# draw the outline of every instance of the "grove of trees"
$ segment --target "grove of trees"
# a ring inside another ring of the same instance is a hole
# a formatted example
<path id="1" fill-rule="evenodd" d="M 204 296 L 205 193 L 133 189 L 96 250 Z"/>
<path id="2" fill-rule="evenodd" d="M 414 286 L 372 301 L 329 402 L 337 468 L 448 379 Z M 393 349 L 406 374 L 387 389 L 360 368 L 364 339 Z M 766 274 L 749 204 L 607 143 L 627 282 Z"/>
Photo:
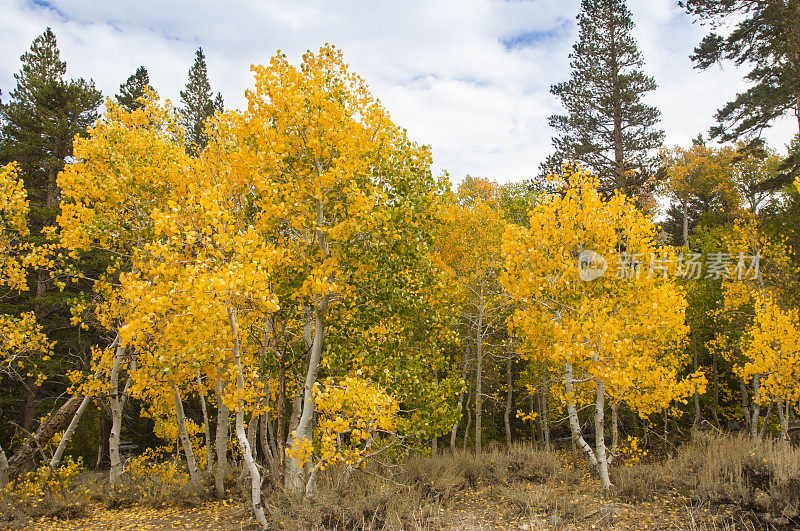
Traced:
<path id="1" fill-rule="evenodd" d="M 260 527 L 267 528 L 261 488 L 266 480 L 300 496 L 314 497 L 319 471 L 335 467 L 345 479 L 369 461 L 472 447 L 477 454 L 491 441 L 571 446 L 582 454 L 606 489 L 627 440 L 670 441 L 690 429 L 741 430 L 757 440 L 774 436 L 791 445 L 800 412 L 800 334 L 797 255 L 800 244 L 800 200 L 796 160 L 800 136 L 780 151 L 751 136 L 780 115 L 797 111 L 795 7 L 782 9 L 784 2 L 686 2 L 687 12 L 709 22 L 737 13 L 743 21 L 727 35 L 709 34 L 694 55 L 701 69 L 722 58 L 756 65 L 748 76 L 755 86 L 719 111 L 714 137 L 733 144 L 712 144 L 700 135 L 690 146 L 664 147 L 658 111 L 640 98 L 655 87 L 632 37 L 633 19 L 623 0 L 583 0 L 570 80 L 553 86 L 567 113 L 552 117 L 555 150 L 534 182 L 505 184 L 468 175 L 456 185 L 431 173 L 432 150 L 411 140 L 333 45 L 326 45 L 293 64 L 281 53 L 255 67 L 245 109 L 224 109 L 221 94 L 213 95 L 203 49 L 198 49 L 178 106 L 158 96 L 143 65 L 122 84 L 116 97 L 103 99 L 91 80 L 69 80 L 51 29 L 34 39 L 0 114 L 0 417 L 0 481 L 13 483 L 41 466 L 53 471 L 79 457 L 105 471 L 112 490 L 126 477 L 126 448 L 160 449 L 182 460 L 193 489 L 224 497 L 235 469 Z"/>

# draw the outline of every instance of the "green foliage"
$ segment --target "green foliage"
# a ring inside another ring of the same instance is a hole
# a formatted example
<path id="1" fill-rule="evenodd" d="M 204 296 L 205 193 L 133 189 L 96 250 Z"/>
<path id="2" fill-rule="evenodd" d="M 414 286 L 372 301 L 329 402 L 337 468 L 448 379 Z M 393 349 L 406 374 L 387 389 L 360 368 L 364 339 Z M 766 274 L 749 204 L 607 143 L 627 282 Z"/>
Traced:
<path id="1" fill-rule="evenodd" d="M 702 22 L 709 23 L 712 30 L 695 49 L 691 57 L 698 69 L 706 69 L 724 60 L 732 61 L 737 66 L 747 65 L 751 68 L 745 77 L 751 86 L 725 105 L 715 116 L 719 124 L 711 129 L 712 136 L 724 141 L 759 135 L 777 119 L 790 113 L 797 114 L 800 90 L 800 11 L 796 1 L 772 0 L 757 1 L 749 0 L 688 0 L 678 3 Z M 716 32 L 732 26 L 725 35 Z"/>
<path id="2" fill-rule="evenodd" d="M 642 97 L 656 88 L 655 80 L 642 72 L 643 61 L 632 34 L 634 23 L 624 0 L 583 0 L 578 18 L 579 36 L 570 55 L 572 72 L 570 80 L 551 86 L 551 92 L 559 98 L 567 114 L 550 116 L 550 124 L 558 134 L 552 139 L 555 151 L 540 168 L 543 177 L 549 174 L 560 175 L 563 163 L 579 163 L 599 175 L 602 190 L 609 194 L 617 190 L 633 197 L 647 196 L 651 191 L 647 186 L 654 171 L 653 151 L 661 146 L 665 134 L 658 127 L 660 113 L 657 109 L 644 103 Z"/>
<path id="3" fill-rule="evenodd" d="M 180 92 L 182 107 L 180 111 L 183 125 L 186 131 L 187 147 L 187 152 L 195 154 L 205 146 L 208 140 L 205 131 L 206 121 L 216 113 L 223 111 L 223 100 L 219 92 L 213 100 L 210 83 L 208 79 L 206 60 L 202 48 L 198 48 L 195 55 L 195 60 L 189 71 L 186 89 Z"/>
<path id="4" fill-rule="evenodd" d="M 115 97 L 117 101 L 126 111 L 130 112 L 139 108 L 144 104 L 138 100 L 145 96 L 147 90 L 154 90 L 150 84 L 149 74 L 144 66 L 140 66 L 133 75 L 128 78 L 125 83 L 120 85 L 119 93 Z"/>

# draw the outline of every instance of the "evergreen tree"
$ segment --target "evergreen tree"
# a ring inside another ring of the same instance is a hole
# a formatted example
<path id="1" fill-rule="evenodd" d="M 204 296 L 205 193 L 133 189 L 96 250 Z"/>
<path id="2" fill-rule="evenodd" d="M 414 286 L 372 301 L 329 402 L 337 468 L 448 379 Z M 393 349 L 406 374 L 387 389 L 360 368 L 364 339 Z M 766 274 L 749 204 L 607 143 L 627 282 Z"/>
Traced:
<path id="1" fill-rule="evenodd" d="M 15 160 L 20 164 L 28 196 L 33 206 L 44 206 L 51 210 L 45 216 L 47 225 L 54 220 L 58 199 L 56 176 L 72 152 L 72 139 L 77 134 L 82 134 L 98 117 L 97 111 L 102 99 L 92 80 L 65 80 L 66 63 L 61 60 L 54 33 L 49 28 L 34 40 L 29 51 L 21 56 L 22 68 L 14 77 L 18 83 L 10 95 L 10 101 L 2 107 L 3 129 L 2 158 L 4 162 Z"/>
<path id="2" fill-rule="evenodd" d="M 731 60 L 738 66 L 748 64 L 751 68 L 745 77 L 751 84 L 750 88 L 739 94 L 715 114 L 719 125 L 712 128 L 711 135 L 723 141 L 735 140 L 745 136 L 756 136 L 778 118 L 790 113 L 795 114 L 800 131 L 800 4 L 795 0 L 688 0 L 679 4 L 699 20 L 710 24 L 712 30 L 695 49 L 691 57 L 698 69 L 705 69 L 724 60 Z M 736 22 L 732 30 L 723 36 L 716 32 L 723 24 L 732 20 Z"/>
<path id="3" fill-rule="evenodd" d="M 133 75 L 128 78 L 126 82 L 120 85 L 119 93 L 115 97 L 118 103 L 129 112 L 139 108 L 142 104 L 137 100 L 144 96 L 146 88 L 152 90 L 148 73 L 144 66 L 140 66 Z"/>
<path id="4" fill-rule="evenodd" d="M 616 190 L 640 199 L 649 196 L 655 162 L 654 151 L 663 144 L 664 132 L 657 128 L 660 112 L 642 101 L 642 96 L 656 88 L 655 80 L 642 72 L 643 62 L 632 34 L 634 24 L 624 0 L 583 0 L 578 18 L 579 36 L 570 55 L 572 72 L 570 80 L 551 86 L 551 93 L 559 97 L 568 114 L 550 116 L 550 125 L 559 133 L 552 139 L 555 151 L 540 168 L 543 175 L 560 174 L 562 163 L 578 163 L 598 174 L 603 192 L 609 194 Z"/>
<path id="5" fill-rule="evenodd" d="M 61 60 L 54 33 L 48 27 L 21 57 L 22 67 L 15 76 L 16 86 L 10 95 L 9 101 L 0 107 L 2 130 L 0 137 L 0 163 L 15 161 L 19 164 L 30 205 L 28 220 L 32 242 L 43 242 L 41 228 L 54 224 L 59 202 L 59 191 L 56 184 L 56 176 L 72 153 L 73 137 L 83 133 L 97 118 L 102 96 L 90 79 L 65 80 L 66 63 Z M 60 395 L 69 384 L 62 379 L 69 369 L 75 369 L 76 354 L 87 351 L 86 336 L 81 337 L 70 324 L 70 315 L 67 299 L 75 296 L 75 292 L 52 290 L 53 278 L 48 270 L 41 268 L 30 279 L 31 289 L 14 298 L 5 300 L 1 313 L 12 314 L 33 310 L 49 339 L 56 342 L 54 359 L 41 365 L 56 381 L 46 383 L 54 395 Z M 22 412 L 15 413 L 26 429 L 30 429 L 35 418 L 40 385 L 33 375 L 24 385 L 21 394 L 17 388 L 7 397 L 15 403 L 2 408 L 4 412 L 17 409 L 20 395 L 24 395 Z"/>
<path id="6" fill-rule="evenodd" d="M 194 63 L 189 71 L 189 77 L 185 90 L 180 92 L 182 106 L 181 111 L 182 123 L 186 131 L 186 137 L 188 145 L 187 150 L 193 154 L 205 147 L 207 140 L 204 133 L 205 121 L 223 108 L 222 95 L 218 92 L 216 98 L 212 99 L 212 93 L 208 77 L 205 56 L 201 47 L 197 49 Z"/>

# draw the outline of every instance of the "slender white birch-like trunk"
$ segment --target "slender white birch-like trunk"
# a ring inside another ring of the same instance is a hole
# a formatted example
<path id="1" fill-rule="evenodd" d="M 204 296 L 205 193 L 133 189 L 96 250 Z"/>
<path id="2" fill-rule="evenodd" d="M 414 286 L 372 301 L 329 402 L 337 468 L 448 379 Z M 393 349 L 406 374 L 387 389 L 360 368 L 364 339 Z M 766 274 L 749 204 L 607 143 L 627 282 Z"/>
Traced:
<path id="1" fill-rule="evenodd" d="M 506 370 L 506 382 L 507 388 L 506 393 L 506 401 L 504 413 L 504 423 L 506 440 L 506 444 L 509 448 L 512 443 L 512 436 L 510 418 L 513 402 L 513 361 L 511 353 L 507 351 Z"/>
<path id="2" fill-rule="evenodd" d="M 215 491 L 217 498 L 223 498 L 225 494 L 224 480 L 227 473 L 227 439 L 229 424 L 229 411 L 224 401 L 225 385 L 222 381 L 225 370 L 221 369 L 215 388 L 217 396 L 217 418 L 215 440 L 216 457 L 215 480 Z"/>
<path id="3" fill-rule="evenodd" d="M 187 465 L 191 482 L 194 488 L 199 490 L 201 486 L 196 461 L 191 442 L 186 425 L 185 414 L 180 393 L 175 384 L 172 384 L 172 388 L 174 397 L 174 402 L 176 410 L 176 416 L 179 432 L 179 436 L 184 453 L 186 457 Z"/>
<path id="4" fill-rule="evenodd" d="M 256 519 L 261 529 L 265 530 L 269 527 L 265 515 L 261 497 L 261 480 L 260 473 L 253 457 L 251 445 L 244 427 L 244 402 L 241 396 L 241 391 L 244 387 L 244 380 L 240 357 L 240 347 L 236 317 L 232 309 L 228 307 L 228 315 L 233 341 L 233 349 L 234 365 L 236 369 L 236 387 L 237 405 L 235 416 L 235 429 L 241 452 L 251 480 L 251 502 Z"/>
<path id="5" fill-rule="evenodd" d="M 482 367 L 483 351 L 482 347 L 483 327 L 483 292 L 481 291 L 478 313 L 478 319 L 476 339 L 476 401 L 475 409 L 476 413 L 475 422 L 475 449 L 476 455 L 480 455 L 482 448 L 482 404 L 483 400 L 482 385 Z"/>
<path id="6" fill-rule="evenodd" d="M 91 400 L 90 396 L 85 396 L 82 400 L 70 423 L 62 436 L 57 448 L 52 457 L 50 463 L 50 468 L 55 468 L 59 465 L 65 450 L 86 408 Z"/>
<path id="7" fill-rule="evenodd" d="M 205 397 L 200 371 L 198 370 L 196 374 L 198 389 L 198 394 L 200 401 L 203 418 L 204 428 L 204 438 L 206 450 L 206 464 L 205 471 L 210 472 L 213 468 L 213 445 L 211 437 L 210 426 Z"/>
<path id="8" fill-rule="evenodd" d="M 596 383 L 596 398 L 595 421 L 595 451 L 598 462 L 597 467 L 601 482 L 604 488 L 608 489 L 612 486 L 609 475 L 608 458 L 605 444 L 604 421 L 605 395 L 605 384 L 602 379 L 598 379 Z"/>
<path id="9" fill-rule="evenodd" d="M 7 457 L 1 445 L 0 448 L 0 487 L 5 486 L 9 481 L 9 475 L 8 471 L 9 467 Z"/>
<path id="10" fill-rule="evenodd" d="M 597 467 L 598 461 L 593 450 L 585 440 L 582 435 L 579 422 L 575 400 L 573 382 L 573 369 L 571 363 L 565 361 L 564 379 L 564 383 L 567 396 L 567 406 L 568 418 L 573 442 L 580 450 L 584 452 L 589 462 L 592 467 Z"/>
<path id="11" fill-rule="evenodd" d="M 127 400 L 127 393 L 132 382 L 131 374 L 135 367 L 135 360 L 131 359 L 127 378 L 121 394 L 118 387 L 119 372 L 126 350 L 121 344 L 116 347 L 115 359 L 110 376 L 112 395 L 110 398 L 110 405 L 112 421 L 112 425 L 109 440 L 110 471 L 109 482 L 112 487 L 118 484 L 118 482 L 123 472 L 119 446 L 122 423 L 122 416 L 124 407 Z"/>
<path id="12" fill-rule="evenodd" d="M 465 348 L 462 370 L 462 382 L 466 382 L 468 363 L 469 347 Z M 459 421 L 455 422 L 452 428 L 450 438 L 450 444 L 451 450 L 455 450 L 456 446 L 456 440 Z M 457 410 L 460 412 L 462 411 L 464 395 L 465 395 L 464 388 L 459 392 L 458 399 L 458 406 Z M 467 434 L 465 432 L 465 439 Z"/>
<path id="13" fill-rule="evenodd" d="M 751 433 L 751 438 L 755 440 L 759 439 L 758 432 L 758 428 L 760 412 L 760 374 L 755 374 L 753 377 L 753 387 L 754 393 L 752 407 L 752 415 L 750 423 Z"/>
<path id="14" fill-rule="evenodd" d="M 287 448 L 302 444 L 310 444 L 312 438 L 313 416 L 315 403 L 314 399 L 313 388 L 317 380 L 317 375 L 321 359 L 322 350 L 325 334 L 325 326 L 322 318 L 328 306 L 328 295 L 324 295 L 314 314 L 314 329 L 309 364 L 303 389 L 303 401 L 299 420 L 295 429 L 289 433 L 287 440 Z M 307 463 L 300 463 L 293 457 L 286 457 L 285 464 L 285 486 L 289 491 L 302 494 L 309 490 L 313 490 L 313 485 L 308 489 L 303 477 Z"/>

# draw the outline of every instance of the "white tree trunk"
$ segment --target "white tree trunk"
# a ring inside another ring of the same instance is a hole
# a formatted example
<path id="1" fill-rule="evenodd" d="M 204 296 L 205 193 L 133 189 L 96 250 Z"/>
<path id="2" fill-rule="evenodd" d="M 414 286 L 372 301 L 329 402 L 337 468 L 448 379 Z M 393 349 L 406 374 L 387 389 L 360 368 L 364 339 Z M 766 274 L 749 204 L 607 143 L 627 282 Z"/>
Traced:
<path id="1" fill-rule="evenodd" d="M 482 401 L 483 397 L 482 390 L 482 362 L 483 354 L 482 347 L 483 325 L 483 293 L 481 292 L 476 338 L 476 380 L 475 431 L 475 447 L 476 455 L 480 455 L 482 448 Z"/>
<path id="2" fill-rule="evenodd" d="M 257 460 L 258 452 L 256 444 L 256 438 L 258 431 L 258 426 L 259 416 L 254 414 L 253 414 L 249 422 L 246 427 L 246 434 L 248 442 L 250 446 L 253 457 Z M 241 483 L 246 479 L 249 471 L 245 465 L 242 469 L 237 482 Z"/>
<path id="3" fill-rule="evenodd" d="M 565 362 L 564 383 L 567 394 L 567 409 L 570 428 L 573 442 L 580 450 L 584 452 L 589 462 L 592 467 L 597 467 L 598 461 L 592 449 L 582 436 L 575 400 L 573 382 L 573 371 L 571 363 Z"/>
<path id="4" fill-rule="evenodd" d="M 608 460 L 610 464 L 615 458 L 617 454 L 618 446 L 618 438 L 619 434 L 618 429 L 618 408 L 619 402 L 612 403 L 612 444 L 610 454 L 610 456 Z"/>
<path id="5" fill-rule="evenodd" d="M 110 398 L 110 405 L 112 421 L 112 425 L 109 440 L 110 471 L 109 482 L 112 487 L 117 485 L 123 471 L 119 447 L 120 438 L 122 423 L 122 416 L 124 407 L 127 400 L 127 393 L 131 383 L 131 374 L 135 365 L 135 360 L 131 360 L 126 382 L 121 393 L 118 387 L 119 372 L 125 354 L 126 348 L 119 344 L 116 349 L 115 358 L 110 377 L 112 395 Z"/>
<path id="6" fill-rule="evenodd" d="M 187 429 L 185 419 L 185 414 L 180 394 L 178 388 L 172 383 L 174 398 L 174 403 L 176 410 L 176 416 L 179 432 L 179 436 L 187 462 L 187 467 L 189 472 L 190 480 L 194 488 L 199 490 L 201 486 L 196 461 L 191 442 Z"/>
<path id="7" fill-rule="evenodd" d="M 598 459 L 597 469 L 603 487 L 607 489 L 612 486 L 609 475 L 608 460 L 605 443 L 604 422 L 605 392 L 605 385 L 603 379 L 598 379 L 596 383 L 596 399 L 595 422 L 595 452 Z"/>
<path id="8" fill-rule="evenodd" d="M 63 456 L 65 450 L 78 424 L 80 419 L 91 399 L 89 396 L 85 396 L 82 400 L 70 423 L 62 436 L 50 462 L 50 468 L 56 468 L 59 464 Z"/>
<path id="9" fill-rule="evenodd" d="M 511 352 L 507 352 L 506 369 L 506 379 L 507 391 L 505 408 L 504 413 L 504 424 L 505 430 L 506 444 L 509 448 L 512 443 L 512 437 L 510 416 L 511 414 L 513 403 L 513 361 Z"/>
<path id="10" fill-rule="evenodd" d="M 5 486 L 9 481 L 9 476 L 8 469 L 9 467 L 7 457 L 1 445 L 0 448 L 0 487 Z"/>
<path id="11" fill-rule="evenodd" d="M 203 416 L 204 430 L 204 438 L 206 450 L 206 464 L 205 471 L 210 472 L 213 468 L 213 445 L 211 437 L 210 426 L 206 403 L 204 390 L 199 369 L 196 374 L 198 388 L 198 392 Z"/>
<path id="12" fill-rule="evenodd" d="M 465 349 L 462 370 L 462 382 L 466 382 L 468 363 L 469 346 Z M 454 450 L 456 446 L 456 440 L 459 421 L 456 421 L 451 430 L 450 443 L 451 450 Z M 459 392 L 458 399 L 458 409 L 459 413 L 462 411 L 464 395 L 464 391 L 463 389 Z"/>
<path id="13" fill-rule="evenodd" d="M 240 345 L 238 337 L 238 327 L 233 309 L 228 308 L 228 314 L 233 340 L 233 350 L 234 362 L 237 372 L 237 406 L 235 418 L 235 429 L 241 452 L 251 480 L 251 501 L 256 519 L 261 529 L 265 531 L 269 527 L 265 516 L 261 496 L 261 479 L 259 471 L 252 454 L 252 449 L 244 428 L 244 403 L 240 393 L 244 387 L 244 380 L 240 358 Z"/>
<path id="14" fill-rule="evenodd" d="M 541 417 L 541 424 L 543 432 L 544 444 L 545 449 L 548 453 L 551 449 L 549 422 L 549 407 L 548 398 L 549 390 L 547 380 L 547 376 L 548 366 L 546 361 L 543 361 L 541 374 L 540 375 L 540 382 L 538 396 L 540 410 L 539 413 Z"/>
<path id="15" fill-rule="evenodd" d="M 227 473 L 227 440 L 229 424 L 229 411 L 224 401 L 225 386 L 222 381 L 224 369 L 220 369 L 220 374 L 215 385 L 218 405 L 217 410 L 217 420 L 215 438 L 216 461 L 215 476 L 215 490 L 217 498 L 222 499 L 225 495 L 224 481 Z"/>
<path id="16" fill-rule="evenodd" d="M 314 314 L 314 327 L 310 358 L 303 390 L 303 396 L 302 409 L 299 420 L 294 432 L 290 432 L 287 441 L 287 448 L 291 448 L 297 444 L 311 444 L 313 415 L 315 406 L 313 388 L 317 380 L 317 375 L 320 363 L 325 333 L 325 328 L 323 316 L 328 306 L 328 296 L 324 295 Z M 285 460 L 285 487 L 291 492 L 303 494 L 307 491 L 306 484 L 303 478 L 305 468 L 307 468 L 308 463 L 301 463 L 291 456 Z M 312 485 L 310 490 L 314 491 Z"/>
<path id="17" fill-rule="evenodd" d="M 789 407 L 789 403 L 787 400 L 785 409 L 784 406 L 784 402 L 782 398 L 778 397 L 777 400 L 777 409 L 780 421 L 781 426 L 781 430 L 780 439 L 783 441 L 789 441 L 789 434 L 788 430 L 789 414 L 790 414 Z"/>
<path id="18" fill-rule="evenodd" d="M 754 393 L 752 411 L 752 415 L 750 423 L 751 433 L 751 439 L 758 440 L 758 428 L 760 412 L 760 374 L 755 374 L 753 377 L 753 387 Z"/>

